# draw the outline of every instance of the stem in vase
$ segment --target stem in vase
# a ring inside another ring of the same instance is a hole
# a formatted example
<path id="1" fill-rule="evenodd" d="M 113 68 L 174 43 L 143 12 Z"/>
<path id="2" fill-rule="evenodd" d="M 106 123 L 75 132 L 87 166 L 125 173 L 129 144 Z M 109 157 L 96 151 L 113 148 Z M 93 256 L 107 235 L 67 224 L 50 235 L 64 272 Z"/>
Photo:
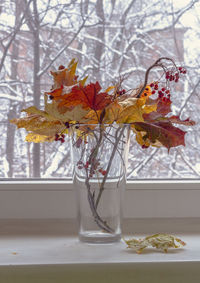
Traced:
<path id="1" fill-rule="evenodd" d="M 122 136 L 124 131 L 124 126 L 121 130 L 121 131 L 118 137 L 117 138 L 117 134 L 120 129 L 119 127 L 117 130 L 115 136 L 115 142 L 114 144 L 112 153 L 106 170 L 106 174 L 105 174 L 102 182 L 100 188 L 99 193 L 96 200 L 95 207 L 97 209 L 99 202 L 101 198 L 103 192 L 105 188 L 104 186 L 110 169 L 112 164 L 112 161 L 114 157 L 118 147 L 118 145 Z"/>

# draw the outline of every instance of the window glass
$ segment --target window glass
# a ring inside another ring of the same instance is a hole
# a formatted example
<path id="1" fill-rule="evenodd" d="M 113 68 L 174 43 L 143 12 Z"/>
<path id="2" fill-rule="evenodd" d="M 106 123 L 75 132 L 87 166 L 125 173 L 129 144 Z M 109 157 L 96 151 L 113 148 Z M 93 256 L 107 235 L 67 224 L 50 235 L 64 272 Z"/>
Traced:
<path id="1" fill-rule="evenodd" d="M 200 174 L 200 138 L 199 134 L 200 88 L 199 70 L 200 64 L 200 35 L 199 31 L 200 23 L 200 4 L 198 0 L 182 0 L 178 1 L 162 0 L 149 1 L 145 0 L 129 0 L 125 1 L 117 0 L 73 0 L 69 1 L 51 0 L 47 1 L 41 0 L 0 0 L 0 128 L 1 135 L 0 150 L 0 178 L 70 178 L 72 171 L 69 138 L 63 145 L 58 142 L 42 144 L 35 144 L 24 142 L 26 134 L 23 129 L 17 130 L 15 126 L 9 123 L 9 119 L 20 117 L 22 109 L 34 104 L 38 107 L 42 107 L 44 100 L 43 93 L 50 90 L 52 82 L 50 70 L 55 70 L 60 65 L 67 65 L 73 57 L 78 59 L 78 67 L 79 77 L 89 76 L 88 81 L 99 81 L 104 89 L 124 78 L 123 87 L 127 90 L 135 88 L 143 83 L 146 69 L 159 57 L 167 56 L 172 58 L 187 69 L 187 74 L 185 80 L 181 80 L 179 84 L 172 84 L 172 99 L 175 104 L 172 112 L 176 115 L 180 115 L 182 119 L 191 118 L 198 123 L 193 127 L 187 128 L 186 145 L 170 149 L 169 155 L 166 148 L 153 148 L 143 149 L 136 144 L 134 134 L 131 138 L 128 172 L 128 179 L 199 178 Z M 153 71 L 151 79 L 159 79 L 159 72 Z"/>

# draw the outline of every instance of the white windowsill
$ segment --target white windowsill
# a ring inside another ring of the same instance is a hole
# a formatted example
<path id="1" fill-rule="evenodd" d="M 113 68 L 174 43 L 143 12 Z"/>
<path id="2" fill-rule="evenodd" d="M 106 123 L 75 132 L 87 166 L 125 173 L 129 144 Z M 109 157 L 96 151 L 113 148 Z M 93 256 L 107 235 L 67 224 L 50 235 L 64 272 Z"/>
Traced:
<path id="1" fill-rule="evenodd" d="M 0 248 L 1 254 L 0 261 L 0 265 L 27 265 L 60 264 L 90 264 L 95 263 L 99 264 L 112 263 L 135 263 L 182 262 L 186 262 L 191 261 L 200 263 L 200 244 L 199 240 L 200 232 L 200 219 L 167 219 L 163 220 L 159 219 L 139 219 L 131 220 L 125 219 L 123 225 L 124 237 L 143 237 L 146 235 L 162 232 L 173 234 L 185 241 L 188 244 L 182 249 L 175 249 L 171 250 L 166 254 L 154 249 L 148 249 L 139 255 L 127 249 L 123 241 L 113 244 L 97 245 L 82 243 L 78 240 L 76 232 L 76 222 L 73 220 L 24 220 L 0 220 Z"/>
<path id="2" fill-rule="evenodd" d="M 185 241 L 188 244 L 182 249 L 174 249 L 165 254 L 157 250 L 151 249 L 145 250 L 141 256 L 127 249 L 123 241 L 113 244 L 97 245 L 80 243 L 76 235 L 76 223 L 72 220 L 28 220 L 0 220 L 0 274 L 1 282 L 30 282 L 44 283 L 49 282 L 93 282 L 95 276 L 95 282 L 147 282 L 151 282 L 150 278 L 156 282 L 199 282 L 200 272 L 200 245 L 199 241 L 200 231 L 200 219 L 136 219 L 134 220 L 124 220 L 124 237 L 131 237 L 129 236 L 141 237 L 158 232 L 167 232 L 175 235 Z"/>

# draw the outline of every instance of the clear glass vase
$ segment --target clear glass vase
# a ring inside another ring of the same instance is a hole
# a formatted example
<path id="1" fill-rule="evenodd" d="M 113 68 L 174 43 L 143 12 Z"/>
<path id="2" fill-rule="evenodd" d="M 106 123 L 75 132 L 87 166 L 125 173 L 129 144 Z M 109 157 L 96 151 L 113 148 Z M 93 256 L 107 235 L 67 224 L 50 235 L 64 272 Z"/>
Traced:
<path id="1" fill-rule="evenodd" d="M 72 156 L 74 165 L 73 176 L 73 181 L 77 196 L 79 231 L 79 240 L 92 243 L 108 243 L 117 241 L 121 239 L 121 205 L 122 195 L 126 182 L 126 169 L 129 141 L 129 125 L 99 125 L 80 125 L 77 130 L 74 130 L 72 136 Z"/>

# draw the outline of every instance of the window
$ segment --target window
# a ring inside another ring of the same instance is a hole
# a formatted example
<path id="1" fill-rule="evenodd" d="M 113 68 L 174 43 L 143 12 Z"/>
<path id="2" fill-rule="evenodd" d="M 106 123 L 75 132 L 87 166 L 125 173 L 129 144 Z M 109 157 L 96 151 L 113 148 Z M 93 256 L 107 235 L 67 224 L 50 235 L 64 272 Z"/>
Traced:
<path id="1" fill-rule="evenodd" d="M 2 136 L 0 147 L 0 177 L 3 183 L 0 188 L 4 189 L 9 184 L 9 180 L 29 182 L 31 179 L 40 180 L 70 178 L 71 174 L 70 154 L 68 142 L 62 145 L 56 142 L 49 144 L 30 144 L 24 142 L 25 132 L 10 124 L 8 120 L 21 116 L 20 110 L 33 104 L 39 107 L 43 105 L 43 92 L 49 90 L 52 82 L 50 72 L 62 64 L 67 64 L 73 56 L 79 60 L 78 68 L 80 78 L 89 75 L 89 80 L 94 81 L 99 80 L 103 88 L 116 82 L 120 76 L 127 78 L 123 88 L 128 89 L 134 88 L 143 83 L 145 70 L 157 57 L 166 56 L 173 57 L 175 61 L 186 66 L 188 72 L 186 80 L 180 82 L 178 86 L 174 85 L 177 95 L 172 97 L 176 105 L 173 110 L 174 114 L 180 114 L 183 119 L 189 117 L 196 121 L 197 125 L 187 130 L 186 141 L 186 146 L 170 150 L 169 156 L 166 149 L 149 148 L 145 151 L 135 143 L 133 135 L 130 149 L 128 175 L 129 180 L 146 180 L 146 184 L 150 184 L 153 180 L 166 179 L 175 184 L 177 180 L 189 180 L 194 183 L 194 190 L 197 194 L 198 182 L 200 174 L 199 103 L 200 98 L 199 61 L 199 40 L 200 6 L 198 1 L 187 0 L 181 1 L 157 0 L 149 2 L 145 0 L 113 1 L 94 0 L 74 1 L 43 0 L 5 1 L 0 0 L 0 23 L 1 27 L 0 66 L 0 129 Z M 24 185 L 17 184 L 15 188 L 25 190 Z M 10 197 L 11 191 L 4 190 L 6 197 Z M 53 198 L 53 187 L 49 184 L 51 192 Z M 166 182 L 157 182 L 167 187 Z M 62 195 L 64 185 L 60 183 Z M 12 194 L 17 193 L 12 186 Z M 155 72 L 153 77 L 160 75 Z M 149 190 L 145 187 L 144 193 Z M 51 184 L 56 185 L 52 180 Z"/>

